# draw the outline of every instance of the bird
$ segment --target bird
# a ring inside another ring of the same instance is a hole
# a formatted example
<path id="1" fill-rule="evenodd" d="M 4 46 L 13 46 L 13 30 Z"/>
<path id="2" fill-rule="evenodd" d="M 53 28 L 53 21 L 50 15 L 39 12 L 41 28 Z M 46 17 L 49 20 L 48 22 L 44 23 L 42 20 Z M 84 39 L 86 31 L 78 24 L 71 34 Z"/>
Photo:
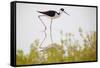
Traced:
<path id="1" fill-rule="evenodd" d="M 42 16 L 46 16 L 51 18 L 50 29 L 50 35 L 51 41 L 53 44 L 52 33 L 52 20 L 61 16 L 62 12 L 63 12 L 68 15 L 71 16 L 66 12 L 65 12 L 64 8 L 60 8 L 59 12 L 58 12 L 54 10 L 42 11 L 37 11 L 37 12 L 42 14 L 43 15 L 38 15 L 38 17 L 45 28 L 44 32 L 45 36 L 43 40 L 40 45 L 41 46 L 45 40 L 47 36 L 46 31 L 47 27 L 46 26 L 42 20 L 41 18 Z"/>

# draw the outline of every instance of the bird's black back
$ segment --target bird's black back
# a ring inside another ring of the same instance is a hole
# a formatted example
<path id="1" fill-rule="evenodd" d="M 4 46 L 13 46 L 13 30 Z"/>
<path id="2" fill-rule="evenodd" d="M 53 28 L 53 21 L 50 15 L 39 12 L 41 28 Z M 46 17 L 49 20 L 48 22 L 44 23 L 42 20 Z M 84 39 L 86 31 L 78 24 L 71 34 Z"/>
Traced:
<path id="1" fill-rule="evenodd" d="M 56 15 L 54 14 L 58 12 L 51 10 L 47 11 L 43 12 L 39 11 L 38 12 L 46 15 L 52 17 Z"/>

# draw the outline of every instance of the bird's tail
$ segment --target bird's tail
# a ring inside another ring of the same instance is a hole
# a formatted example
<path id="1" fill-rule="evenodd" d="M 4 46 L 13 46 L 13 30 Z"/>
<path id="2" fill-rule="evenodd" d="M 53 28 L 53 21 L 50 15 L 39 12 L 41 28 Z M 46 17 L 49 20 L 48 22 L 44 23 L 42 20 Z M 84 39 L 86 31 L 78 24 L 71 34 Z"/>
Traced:
<path id="1" fill-rule="evenodd" d="M 37 11 L 39 13 L 43 13 L 41 11 Z"/>

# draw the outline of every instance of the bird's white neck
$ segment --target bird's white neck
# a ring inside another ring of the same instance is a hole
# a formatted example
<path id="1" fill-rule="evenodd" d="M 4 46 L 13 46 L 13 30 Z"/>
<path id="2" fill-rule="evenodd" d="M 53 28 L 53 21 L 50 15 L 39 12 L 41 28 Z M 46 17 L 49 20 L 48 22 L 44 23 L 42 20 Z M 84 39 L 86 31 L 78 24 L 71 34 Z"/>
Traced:
<path id="1" fill-rule="evenodd" d="M 59 14 L 62 14 L 62 12 L 63 11 L 59 10 Z"/>

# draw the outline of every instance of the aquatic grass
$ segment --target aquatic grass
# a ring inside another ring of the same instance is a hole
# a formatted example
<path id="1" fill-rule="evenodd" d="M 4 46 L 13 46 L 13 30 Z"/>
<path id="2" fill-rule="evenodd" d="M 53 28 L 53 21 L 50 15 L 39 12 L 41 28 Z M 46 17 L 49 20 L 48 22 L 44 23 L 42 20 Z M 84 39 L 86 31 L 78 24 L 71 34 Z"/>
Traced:
<path id="1" fill-rule="evenodd" d="M 28 54 L 24 54 L 23 50 L 17 50 L 16 55 L 16 64 L 19 65 L 37 64 L 41 64 L 56 63 L 71 62 L 89 61 L 95 61 L 97 59 L 96 56 L 96 33 L 95 31 L 91 32 L 88 34 L 89 33 L 84 33 L 82 29 L 80 27 L 79 29 L 79 33 L 81 38 L 82 38 L 83 43 L 81 46 L 79 40 L 75 40 L 74 38 L 74 34 L 72 33 L 68 33 L 64 34 L 62 30 L 60 33 L 61 35 L 60 44 L 56 43 L 49 44 L 48 47 L 45 48 L 41 51 L 39 51 L 39 39 L 38 39 L 34 41 L 33 42 L 30 47 L 30 52 Z M 74 42 L 72 40 L 73 38 Z M 67 49 L 64 49 L 65 48 Z"/>

